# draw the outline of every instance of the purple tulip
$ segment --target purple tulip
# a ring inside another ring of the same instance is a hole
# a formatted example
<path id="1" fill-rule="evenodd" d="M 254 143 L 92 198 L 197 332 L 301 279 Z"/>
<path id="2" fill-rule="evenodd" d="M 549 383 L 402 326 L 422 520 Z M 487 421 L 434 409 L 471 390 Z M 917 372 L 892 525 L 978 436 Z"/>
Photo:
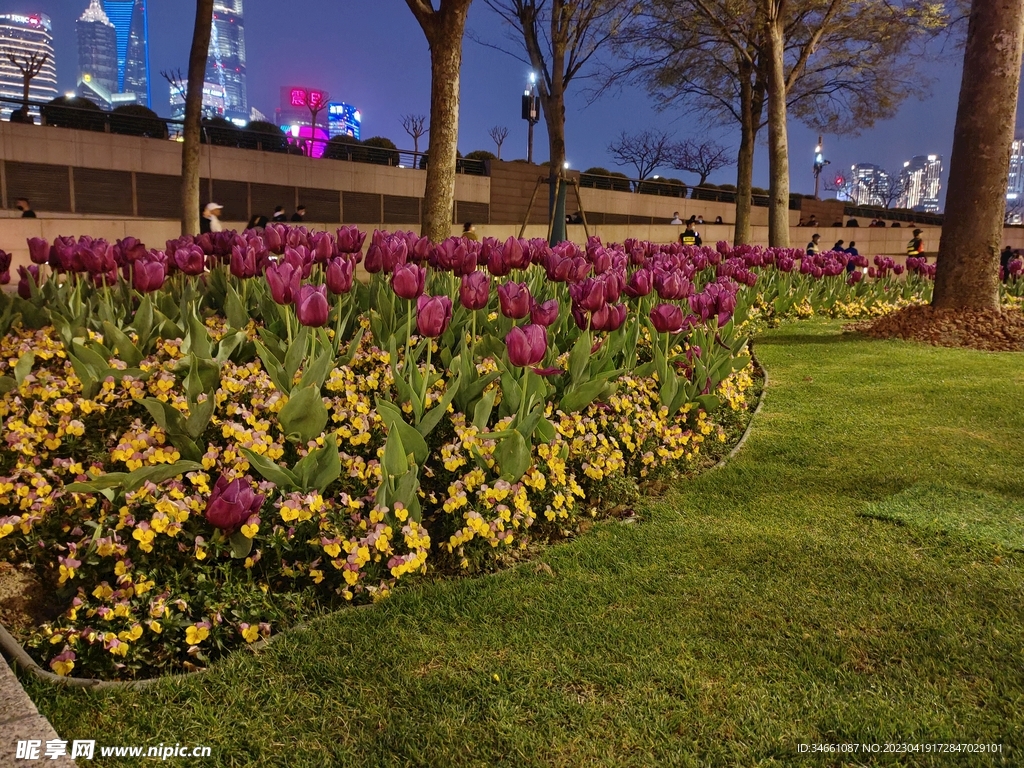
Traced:
<path id="1" fill-rule="evenodd" d="M 502 246 L 496 243 L 492 244 L 485 241 L 481 251 L 481 257 L 486 253 L 486 257 L 487 269 L 493 276 L 500 277 L 506 276 L 510 273 L 512 268 L 505 257 Z"/>
<path id="2" fill-rule="evenodd" d="M 650 294 L 653 287 L 653 276 L 651 271 L 647 269 L 639 269 L 631 275 L 626 285 L 623 290 L 628 297 L 635 298 L 643 297 Z"/>
<path id="3" fill-rule="evenodd" d="M 253 491 L 248 477 L 239 478 L 230 482 L 223 475 L 217 480 L 208 501 L 205 513 L 206 520 L 214 527 L 226 532 L 236 532 L 252 516 L 260 512 L 266 497 Z"/>
<path id="4" fill-rule="evenodd" d="M 251 247 L 241 248 L 237 245 L 233 247 L 230 259 L 230 273 L 237 278 L 242 279 L 254 277 L 258 272 L 257 252 Z"/>
<path id="5" fill-rule="evenodd" d="M 48 262 L 51 268 L 59 272 L 67 272 L 71 267 L 76 241 L 71 237 L 56 237 L 50 249 Z"/>
<path id="6" fill-rule="evenodd" d="M 188 275 L 197 275 L 202 274 L 205 270 L 205 255 L 199 246 L 195 245 L 185 248 L 180 248 L 173 253 L 172 260 L 175 267 L 180 271 Z"/>
<path id="7" fill-rule="evenodd" d="M 295 296 L 298 294 L 302 278 L 302 271 L 287 262 L 266 268 L 265 275 L 273 300 L 280 305 L 287 305 L 293 303 Z"/>
<path id="8" fill-rule="evenodd" d="M 2 250 L 0 250 L 0 272 L 9 271 L 12 261 L 12 255 Z"/>
<path id="9" fill-rule="evenodd" d="M 514 319 L 521 319 L 530 314 L 531 296 L 526 283 L 508 282 L 498 287 L 499 307 L 504 316 Z"/>
<path id="10" fill-rule="evenodd" d="M 650 318 L 656 330 L 660 333 L 673 333 L 679 331 L 683 325 L 683 313 L 682 308 L 677 305 L 663 304 L 659 304 L 650 311 Z"/>
<path id="11" fill-rule="evenodd" d="M 346 293 L 351 289 L 353 283 L 354 267 L 355 266 L 352 260 L 342 257 L 336 257 L 330 261 L 326 271 L 326 283 L 328 288 L 332 294 L 339 295 Z"/>
<path id="12" fill-rule="evenodd" d="M 591 261 L 593 265 L 593 270 L 595 275 L 600 275 L 612 268 L 612 259 L 610 254 L 603 248 L 599 248 L 594 251 Z"/>
<path id="13" fill-rule="evenodd" d="M 47 263 L 49 256 L 50 246 L 47 240 L 38 237 L 34 237 L 27 240 L 31 261 L 35 264 L 39 265 Z"/>
<path id="14" fill-rule="evenodd" d="M 392 275 L 392 289 L 397 296 L 409 300 L 417 299 L 424 291 L 426 275 L 426 270 L 415 263 L 398 264 Z"/>
<path id="15" fill-rule="evenodd" d="M 327 324 L 330 308 L 326 295 L 326 287 L 322 285 L 302 285 L 295 297 L 295 304 L 296 314 L 300 323 L 305 326 L 312 327 L 321 327 Z"/>
<path id="16" fill-rule="evenodd" d="M 268 224 L 263 233 L 263 240 L 268 251 L 279 256 L 283 253 L 284 245 L 283 227 L 280 225 Z"/>
<path id="17" fill-rule="evenodd" d="M 297 245 L 294 247 L 289 246 L 285 248 L 284 261 L 301 270 L 303 279 L 308 278 L 311 273 L 313 261 L 313 257 L 308 248 L 302 245 Z"/>
<path id="18" fill-rule="evenodd" d="M 624 324 L 627 314 L 627 307 L 623 304 L 607 304 L 593 313 L 591 320 L 591 327 L 595 330 L 613 332 L 617 330 Z"/>
<path id="19" fill-rule="evenodd" d="M 163 286 L 166 275 L 165 265 L 158 261 L 139 261 L 135 263 L 132 272 L 132 282 L 134 289 L 142 293 L 149 293 L 158 290 Z"/>
<path id="20" fill-rule="evenodd" d="M 542 361 L 547 351 L 548 345 L 546 328 L 539 325 L 531 324 L 520 327 L 513 327 L 505 338 L 510 363 L 515 366 L 534 366 Z"/>
<path id="21" fill-rule="evenodd" d="M 591 278 L 587 278 L 570 286 L 570 295 L 575 303 L 584 310 L 592 312 L 598 310 L 607 303 L 606 290 L 606 283 L 602 280 Z"/>
<path id="22" fill-rule="evenodd" d="M 446 296 L 435 296 L 421 295 L 417 300 L 417 327 L 420 335 L 432 338 L 438 337 L 444 333 L 452 318 L 452 303 L 450 298 Z"/>
<path id="23" fill-rule="evenodd" d="M 512 269 L 524 269 L 528 267 L 530 263 L 530 256 L 528 243 L 524 248 L 524 242 L 514 237 L 510 236 L 505 242 L 502 250 L 505 263 Z"/>
<path id="24" fill-rule="evenodd" d="M 409 250 L 407 242 L 404 238 L 397 236 L 392 236 L 386 241 L 382 250 L 383 270 L 386 274 L 394 271 L 398 265 L 407 263 Z"/>
<path id="25" fill-rule="evenodd" d="M 536 325 L 544 327 L 549 327 L 557 320 L 559 313 L 559 305 L 557 300 L 552 299 L 542 303 L 532 302 L 530 314 L 531 322 Z"/>
<path id="26" fill-rule="evenodd" d="M 146 258 L 148 252 L 144 244 L 134 237 L 128 237 L 118 240 L 114 247 L 114 254 L 115 260 L 118 266 L 123 266 L 127 264 L 133 264 Z"/>
<path id="27" fill-rule="evenodd" d="M 366 235 L 355 227 L 342 227 L 337 230 L 337 249 L 339 253 L 346 253 L 348 254 L 361 252 Z"/>
<path id="28" fill-rule="evenodd" d="M 678 271 L 665 272 L 660 270 L 654 274 L 654 286 L 660 298 L 664 300 L 677 300 L 685 298 L 693 292 L 693 285 Z"/>
<path id="29" fill-rule="evenodd" d="M 23 299 L 28 300 L 32 297 L 32 292 L 30 282 L 36 286 L 40 285 L 39 265 L 32 264 L 28 266 L 18 266 L 19 280 L 17 289 L 18 295 Z"/>
<path id="30" fill-rule="evenodd" d="M 461 278 L 459 293 L 460 302 L 465 309 L 476 310 L 485 308 L 488 304 L 490 296 L 490 280 L 487 274 L 483 272 L 471 272 Z"/>

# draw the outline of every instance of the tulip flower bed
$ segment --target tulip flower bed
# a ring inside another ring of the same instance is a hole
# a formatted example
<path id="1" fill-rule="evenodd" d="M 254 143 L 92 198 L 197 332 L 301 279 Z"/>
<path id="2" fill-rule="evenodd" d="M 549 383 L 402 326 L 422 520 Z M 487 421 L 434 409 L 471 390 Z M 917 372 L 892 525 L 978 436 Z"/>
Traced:
<path id="1" fill-rule="evenodd" d="M 365 234 L 345 227 L 337 235 L 273 225 L 265 230 L 178 239 L 155 251 L 130 238 L 112 244 L 86 238 L 29 242 L 33 265 L 20 270 L 17 292 L 0 303 L 0 556 L 31 565 L 56 596 L 55 617 L 24 639 L 42 663 L 59 674 L 128 679 L 163 671 L 199 669 L 225 653 L 340 603 L 386 597 L 398 582 L 418 574 L 492 568 L 546 537 L 571 534 L 582 521 L 634 496 L 645 479 L 698 469 L 741 423 L 753 379 L 745 340 L 755 324 L 810 312 L 862 318 L 929 298 L 931 270 L 918 263 L 907 273 L 880 257 L 867 275 L 846 272 L 846 256 L 748 248 L 660 246 L 638 242 L 548 246 L 542 241 L 429 242 L 412 234 L 375 232 L 363 258 Z M 9 282 L 9 257 L 0 253 L 0 282 Z M 370 280 L 353 279 L 360 261 Z"/>

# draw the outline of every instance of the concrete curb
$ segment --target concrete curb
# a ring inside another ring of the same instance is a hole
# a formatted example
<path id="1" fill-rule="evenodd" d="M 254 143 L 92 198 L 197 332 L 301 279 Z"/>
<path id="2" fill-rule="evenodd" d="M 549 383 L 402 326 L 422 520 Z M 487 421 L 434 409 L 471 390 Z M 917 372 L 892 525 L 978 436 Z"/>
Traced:
<path id="1" fill-rule="evenodd" d="M 40 758 L 44 758 L 46 741 L 59 740 L 58 735 L 47 719 L 41 715 L 22 687 L 18 679 L 4 659 L 0 658 L 0 733 L 4 734 L 0 742 L 0 768 L 13 768 L 30 764 L 33 762 L 15 759 L 18 741 L 31 740 L 41 741 Z M 45 764 L 67 768 L 76 765 L 75 761 L 65 756 L 55 760 L 45 759 Z M 67 750 L 70 754 L 70 743 Z"/>

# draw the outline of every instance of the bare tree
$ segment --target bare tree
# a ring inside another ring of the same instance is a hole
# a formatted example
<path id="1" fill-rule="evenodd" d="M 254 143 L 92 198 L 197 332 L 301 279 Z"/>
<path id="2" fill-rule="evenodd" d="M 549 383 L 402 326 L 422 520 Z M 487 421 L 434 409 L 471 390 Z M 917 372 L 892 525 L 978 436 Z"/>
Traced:
<path id="1" fill-rule="evenodd" d="M 672 168 L 696 174 L 699 178 L 697 186 L 703 186 L 711 174 L 718 170 L 735 164 L 729 149 L 712 140 L 699 141 L 692 139 L 687 139 L 675 146 L 670 162 Z"/>
<path id="2" fill-rule="evenodd" d="M 974 0 L 971 8 L 951 160 L 945 222 L 939 248 L 933 305 L 938 308 L 999 309 L 999 264 L 1010 154 L 1014 131 L 1024 39 L 1024 0 Z"/>
<path id="3" fill-rule="evenodd" d="M 565 134 L 565 93 L 575 78 L 584 76 L 584 69 L 599 50 L 613 38 L 623 17 L 630 9 L 642 5 L 631 0 L 484 0 L 510 27 L 514 38 L 522 50 L 516 53 L 483 41 L 477 41 L 508 53 L 531 66 L 537 75 L 539 95 L 549 140 L 549 176 L 553 188 L 566 159 Z"/>
<path id="4" fill-rule="evenodd" d="M 871 196 L 877 199 L 882 206 L 887 210 L 898 204 L 907 192 L 907 179 L 899 174 L 885 173 L 884 177 L 870 189 Z"/>
<path id="5" fill-rule="evenodd" d="M 49 53 L 40 54 L 35 52 L 31 54 L 24 54 L 19 58 L 15 51 L 7 50 L 4 54 L 8 60 L 20 73 L 22 77 L 23 93 L 22 111 L 23 115 L 28 115 L 30 95 L 30 83 L 39 74 L 49 58 Z"/>
<path id="6" fill-rule="evenodd" d="M 638 180 L 644 180 L 656 169 L 667 162 L 674 152 L 674 145 L 671 138 L 667 133 L 648 129 L 635 134 L 627 134 L 624 130 L 618 138 L 609 145 L 608 150 L 618 166 L 632 165 L 636 170 Z"/>
<path id="7" fill-rule="evenodd" d="M 460 76 L 462 57 L 462 46 L 466 19 L 472 0 L 439 0 L 439 9 L 433 9 L 433 0 L 405 0 L 423 30 L 429 46 L 431 63 L 431 82 L 430 133 L 422 233 L 436 243 L 450 236 L 454 213 L 455 178 L 457 154 Z"/>
<path id="8" fill-rule="evenodd" d="M 182 234 L 194 234 L 198 232 L 201 200 L 200 193 L 201 125 L 203 90 L 212 26 L 213 0 L 196 0 L 196 15 L 189 59 L 184 120 L 182 154 Z"/>
<path id="9" fill-rule="evenodd" d="M 782 239 L 788 232 L 788 159 L 785 144 L 785 120 L 790 113 L 808 125 L 830 133 L 855 133 L 892 114 L 909 94 L 922 92 L 929 81 L 914 64 L 922 58 L 917 42 L 945 28 L 946 19 L 941 4 L 912 0 L 886 0 L 877 3 L 851 0 L 650 0 L 639 14 L 630 17 L 615 44 L 624 64 L 605 78 L 607 84 L 619 79 L 642 82 L 657 98 L 661 108 L 681 107 L 714 125 L 738 122 L 742 130 L 737 163 L 737 243 L 749 241 L 752 173 L 757 134 L 773 118 L 775 125 L 769 142 L 773 177 L 774 236 Z M 777 98 L 766 114 L 773 81 Z"/>
<path id="10" fill-rule="evenodd" d="M 508 135 L 509 131 L 507 127 L 501 126 L 495 126 L 490 129 L 489 135 L 496 144 L 496 154 L 497 160 L 501 160 L 501 149 L 504 142 Z"/>
<path id="11" fill-rule="evenodd" d="M 415 153 L 419 153 L 419 139 L 430 132 L 427 126 L 427 118 L 423 115 L 406 114 L 401 117 L 401 123 L 403 128 L 410 136 L 413 140 Z"/>
<path id="12" fill-rule="evenodd" d="M 172 94 L 178 94 L 184 103 L 186 97 L 187 89 L 187 81 L 184 75 L 179 68 L 174 70 L 161 70 L 160 74 L 169 84 Z"/>
<path id="13" fill-rule="evenodd" d="M 319 114 L 329 105 L 330 93 L 316 89 L 303 88 L 303 99 L 304 103 L 311 115 L 311 138 L 306 153 L 311 157 L 313 156 L 316 139 L 316 127 Z"/>

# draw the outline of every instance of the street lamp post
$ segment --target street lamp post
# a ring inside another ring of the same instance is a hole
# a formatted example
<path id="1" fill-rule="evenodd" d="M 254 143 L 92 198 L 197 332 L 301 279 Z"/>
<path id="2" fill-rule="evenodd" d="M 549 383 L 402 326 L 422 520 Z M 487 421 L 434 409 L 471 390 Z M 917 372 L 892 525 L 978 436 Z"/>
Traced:
<path id="1" fill-rule="evenodd" d="M 814 197 L 816 200 L 820 199 L 819 194 L 820 175 L 825 166 L 831 163 L 823 157 L 823 146 L 822 137 L 819 136 L 817 145 L 815 149 L 814 163 L 813 168 L 815 183 Z"/>
<path id="2" fill-rule="evenodd" d="M 539 120 L 540 107 L 539 100 L 536 90 L 536 74 L 531 72 L 530 77 L 530 86 L 524 93 L 522 100 L 522 118 L 528 121 L 528 148 L 527 161 L 533 164 L 534 127 Z"/>

